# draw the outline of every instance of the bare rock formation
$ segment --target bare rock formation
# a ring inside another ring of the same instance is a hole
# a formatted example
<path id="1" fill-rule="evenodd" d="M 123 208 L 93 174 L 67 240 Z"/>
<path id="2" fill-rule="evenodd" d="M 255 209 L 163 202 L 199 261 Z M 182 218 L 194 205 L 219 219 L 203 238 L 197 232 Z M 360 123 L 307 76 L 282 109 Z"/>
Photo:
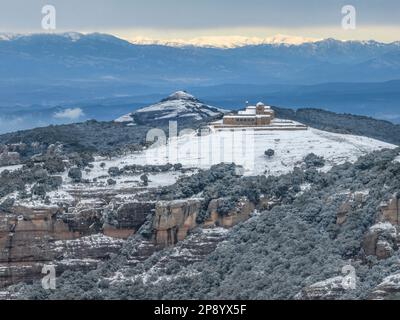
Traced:
<path id="1" fill-rule="evenodd" d="M 366 201 L 368 195 L 368 191 L 358 191 L 360 192 L 349 193 L 346 200 L 341 204 L 338 210 L 337 215 L 337 224 L 340 225 L 344 224 L 347 220 L 348 217 L 354 209 L 362 207 Z"/>
<path id="2" fill-rule="evenodd" d="M 393 197 L 386 202 L 382 203 L 379 214 L 379 221 L 387 221 L 394 225 L 399 225 L 400 219 L 400 197 L 398 194 L 394 194 Z"/>
<path id="3" fill-rule="evenodd" d="M 340 276 L 330 278 L 313 284 L 305 288 L 299 293 L 295 297 L 295 299 L 300 300 L 334 300 L 339 298 L 344 294 L 345 290 L 344 282 L 346 277 Z"/>
<path id="4" fill-rule="evenodd" d="M 116 225 L 103 228 L 101 207 L 78 205 L 69 212 L 64 212 L 61 208 L 55 207 L 36 208 L 18 207 L 13 207 L 10 213 L 0 215 L 0 288 L 22 281 L 29 282 L 42 276 L 41 271 L 44 264 L 57 265 L 57 272 L 74 269 L 83 271 L 95 268 L 100 261 L 109 258 L 111 254 L 119 251 L 125 240 L 138 229 L 151 209 L 152 204 L 146 203 L 126 203 L 116 207 Z"/>
<path id="5" fill-rule="evenodd" d="M 379 222 L 371 227 L 364 237 L 362 244 L 362 246 L 366 255 L 373 255 L 378 257 L 378 259 L 384 259 L 390 257 L 397 248 L 397 241 L 398 233 L 395 226 L 388 222 Z"/>
<path id="6" fill-rule="evenodd" d="M 369 297 L 369 299 L 378 300 L 398 300 L 400 297 L 400 274 L 393 274 L 383 279 L 383 280 L 371 293 Z"/>
<path id="7" fill-rule="evenodd" d="M 255 205 L 246 198 L 242 198 L 234 207 L 228 214 L 223 215 L 219 214 L 219 209 L 222 204 L 224 199 L 215 199 L 211 201 L 208 207 L 209 217 L 204 223 L 204 227 L 219 226 L 226 228 L 230 228 L 241 222 L 245 221 L 249 218 L 251 213 L 255 210 Z"/>
<path id="8" fill-rule="evenodd" d="M 162 201 L 157 203 L 153 223 L 155 244 L 166 247 L 177 243 L 177 242 L 185 239 L 189 231 L 193 229 L 197 226 L 196 219 L 201 207 L 201 199 L 188 199 L 186 200 Z"/>
<path id="9" fill-rule="evenodd" d="M 385 259 L 393 255 L 394 252 L 398 250 L 399 234 L 399 225 L 400 203 L 398 194 L 394 194 L 388 201 L 382 203 L 378 209 L 377 222 L 376 224 L 372 226 L 364 236 L 362 245 L 365 255 L 373 255 L 381 259 Z"/>
<path id="10" fill-rule="evenodd" d="M 103 232 L 104 234 L 115 238 L 126 239 L 133 234 L 136 233 L 146 220 L 147 214 L 154 212 L 155 208 L 155 202 L 129 202 L 127 203 L 123 203 L 115 208 L 112 209 L 114 213 L 113 219 L 109 221 L 103 225 Z"/>

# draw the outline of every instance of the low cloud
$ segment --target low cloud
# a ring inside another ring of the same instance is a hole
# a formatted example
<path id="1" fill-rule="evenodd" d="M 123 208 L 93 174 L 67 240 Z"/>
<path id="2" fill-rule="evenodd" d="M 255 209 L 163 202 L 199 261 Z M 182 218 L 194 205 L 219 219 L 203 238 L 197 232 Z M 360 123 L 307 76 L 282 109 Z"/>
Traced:
<path id="1" fill-rule="evenodd" d="M 55 113 L 54 113 L 53 117 L 57 119 L 62 119 L 75 120 L 85 115 L 82 109 L 78 108 L 69 108 Z"/>

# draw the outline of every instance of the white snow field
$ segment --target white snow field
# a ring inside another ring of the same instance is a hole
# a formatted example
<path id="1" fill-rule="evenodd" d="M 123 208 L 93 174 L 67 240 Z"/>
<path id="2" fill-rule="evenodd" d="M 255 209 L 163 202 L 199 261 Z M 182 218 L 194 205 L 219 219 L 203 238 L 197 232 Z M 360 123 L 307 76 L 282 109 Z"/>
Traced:
<path id="1" fill-rule="evenodd" d="M 356 160 L 359 156 L 364 155 L 372 151 L 387 148 L 393 148 L 397 146 L 362 136 L 331 133 L 311 128 L 304 130 L 254 130 L 250 128 L 238 130 L 225 130 L 219 131 L 210 127 L 210 133 L 201 137 L 194 132 L 183 135 L 177 138 L 170 138 L 167 144 L 152 147 L 141 153 L 132 154 L 112 161 L 106 165 L 120 167 L 127 164 L 154 165 L 181 163 L 184 167 L 205 169 L 222 162 L 227 163 L 235 163 L 244 167 L 246 175 L 272 174 L 276 175 L 289 172 L 302 161 L 305 156 L 311 153 L 325 157 L 326 164 L 323 170 L 329 170 L 333 165 Z M 269 158 L 265 156 L 264 152 L 269 149 L 275 150 L 275 155 Z"/>
<path id="2" fill-rule="evenodd" d="M 300 164 L 306 155 L 312 153 L 325 157 L 326 163 L 321 170 L 326 171 L 336 164 L 355 161 L 359 156 L 364 155 L 372 151 L 387 148 L 396 148 L 394 145 L 366 137 L 331 133 L 311 128 L 304 130 L 259 130 L 246 129 L 226 130 L 217 130 L 211 126 L 208 134 L 199 136 L 197 132 L 189 132 L 177 138 L 169 139 L 167 145 L 154 146 L 142 152 L 129 154 L 109 160 L 101 157 L 97 157 L 91 170 L 83 171 L 83 179 L 87 179 L 91 183 L 75 183 L 67 176 L 67 172 L 62 173 L 63 183 L 60 189 L 48 194 L 52 203 L 68 203 L 76 201 L 77 197 L 83 196 L 89 202 L 98 203 L 106 193 L 113 193 L 122 199 L 134 198 L 136 193 L 148 188 L 155 188 L 174 184 L 183 175 L 191 175 L 196 173 L 198 168 L 205 169 L 222 162 L 229 163 L 233 162 L 244 167 L 244 175 L 277 175 L 290 172 L 295 166 Z M 140 180 L 141 174 L 124 174 L 114 177 L 115 185 L 108 185 L 108 169 L 112 167 L 122 168 L 127 165 L 160 165 L 168 163 L 174 164 L 180 163 L 186 168 L 194 169 L 185 172 L 175 171 L 162 172 L 149 174 L 149 185 L 144 188 Z M 32 206 L 45 205 L 41 199 L 17 200 L 19 205 Z M 264 156 L 264 152 L 269 149 L 275 150 L 275 154 L 271 157 Z M 12 170 L 14 167 L 6 167 Z"/>

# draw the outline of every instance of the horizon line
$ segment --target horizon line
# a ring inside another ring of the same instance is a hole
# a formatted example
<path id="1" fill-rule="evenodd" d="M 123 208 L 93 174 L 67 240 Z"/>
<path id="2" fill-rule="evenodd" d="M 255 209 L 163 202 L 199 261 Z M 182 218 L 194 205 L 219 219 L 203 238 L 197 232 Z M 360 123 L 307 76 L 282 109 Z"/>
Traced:
<path id="1" fill-rule="evenodd" d="M 253 36 L 246 36 L 234 34 L 230 35 L 216 35 L 210 36 L 206 35 L 187 39 L 181 38 L 172 38 L 164 39 L 152 37 L 142 36 L 127 37 L 114 32 L 80 31 L 66 31 L 54 32 L 44 31 L 42 32 L 0 32 L 0 41 L 14 40 L 14 38 L 27 36 L 44 35 L 69 36 L 73 40 L 77 41 L 79 36 L 100 35 L 110 36 L 135 45 L 156 45 L 177 47 L 184 46 L 207 47 L 226 48 L 244 46 L 269 45 L 300 45 L 308 43 L 316 43 L 329 40 L 334 40 L 340 42 L 372 42 L 389 45 L 398 43 L 400 40 L 384 41 L 371 38 L 367 39 L 342 39 L 331 36 L 322 38 L 304 37 L 295 35 L 277 34 L 265 37 Z"/>

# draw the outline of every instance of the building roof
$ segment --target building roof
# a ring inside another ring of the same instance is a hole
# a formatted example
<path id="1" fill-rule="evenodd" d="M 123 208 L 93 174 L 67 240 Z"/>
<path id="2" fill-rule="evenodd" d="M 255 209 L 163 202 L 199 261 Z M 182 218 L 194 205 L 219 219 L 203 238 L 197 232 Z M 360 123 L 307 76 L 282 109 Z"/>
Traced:
<path id="1" fill-rule="evenodd" d="M 269 118 L 272 116 L 268 115 L 245 115 L 240 114 L 236 115 L 227 115 L 223 117 L 226 118 L 262 118 L 264 117 Z"/>

